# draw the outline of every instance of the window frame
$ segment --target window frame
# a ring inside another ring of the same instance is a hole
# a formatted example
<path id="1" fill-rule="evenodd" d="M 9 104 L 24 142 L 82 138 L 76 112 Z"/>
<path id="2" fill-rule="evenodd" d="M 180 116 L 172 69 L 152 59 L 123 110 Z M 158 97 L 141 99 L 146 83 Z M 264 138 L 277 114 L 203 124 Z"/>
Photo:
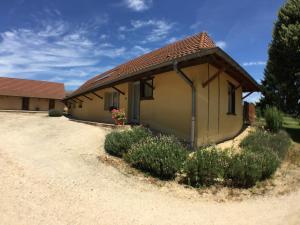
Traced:
<path id="1" fill-rule="evenodd" d="M 228 95 L 227 93 L 228 101 L 228 107 L 227 111 L 228 110 L 227 114 L 230 115 L 236 115 L 236 92 L 235 85 L 233 83 L 229 82 L 228 83 Z"/>
<path id="2" fill-rule="evenodd" d="M 144 83 L 152 82 L 148 85 L 151 85 L 153 88 L 153 77 L 145 79 L 144 79 L 140 81 L 140 100 L 154 100 L 154 96 L 153 98 L 154 93 L 154 89 L 149 86 L 146 84 Z M 146 87 L 150 88 L 151 90 L 151 95 L 147 96 L 146 95 Z"/>
<path id="3" fill-rule="evenodd" d="M 111 108 L 115 108 L 119 109 L 120 105 L 120 93 L 116 91 L 112 91 L 110 92 L 105 92 L 104 97 L 104 111 L 111 111 Z M 117 104 L 115 105 L 114 106 L 115 100 L 117 100 Z M 107 99 L 108 97 L 109 95 L 109 100 Z M 109 103 L 106 102 L 109 101 Z"/>

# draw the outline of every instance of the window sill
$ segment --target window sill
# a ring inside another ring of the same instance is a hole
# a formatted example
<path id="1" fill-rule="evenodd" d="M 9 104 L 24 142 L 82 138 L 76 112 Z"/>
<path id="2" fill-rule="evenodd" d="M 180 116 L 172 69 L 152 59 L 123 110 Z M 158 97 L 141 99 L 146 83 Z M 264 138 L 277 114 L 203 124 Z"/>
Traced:
<path id="1" fill-rule="evenodd" d="M 237 116 L 236 115 L 236 113 L 232 113 L 228 112 L 227 115 Z"/>

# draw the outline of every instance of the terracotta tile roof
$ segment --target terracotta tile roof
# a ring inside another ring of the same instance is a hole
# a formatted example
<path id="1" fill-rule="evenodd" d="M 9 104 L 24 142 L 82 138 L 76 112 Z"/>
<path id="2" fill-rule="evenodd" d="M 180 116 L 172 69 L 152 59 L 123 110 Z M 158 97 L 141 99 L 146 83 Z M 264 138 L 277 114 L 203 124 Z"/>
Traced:
<path id="1" fill-rule="evenodd" d="M 71 94 L 74 95 L 79 94 L 88 90 L 102 83 L 115 80 L 127 75 L 165 62 L 172 61 L 178 58 L 201 51 L 202 49 L 215 48 L 216 46 L 214 42 L 208 35 L 206 32 L 202 32 L 193 36 L 188 37 L 184 39 L 168 45 L 159 49 L 152 51 L 118 66 L 112 69 L 94 77 L 86 82 L 80 87 L 75 91 Z"/>
<path id="2" fill-rule="evenodd" d="M 63 99 L 65 96 L 64 84 L 62 83 L 50 82 L 44 81 L 32 80 L 12 78 L 0 77 L 0 95 L 11 96 L 34 97 L 40 98 L 59 99 Z"/>

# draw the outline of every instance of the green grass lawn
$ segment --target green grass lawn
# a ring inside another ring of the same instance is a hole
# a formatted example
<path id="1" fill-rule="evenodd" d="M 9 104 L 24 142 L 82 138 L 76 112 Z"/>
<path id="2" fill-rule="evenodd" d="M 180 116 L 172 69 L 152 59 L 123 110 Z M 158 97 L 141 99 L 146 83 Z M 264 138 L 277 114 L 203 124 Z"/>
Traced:
<path id="1" fill-rule="evenodd" d="M 295 142 L 299 144 L 300 144 L 300 127 L 299 120 L 296 119 L 292 117 L 286 116 L 284 116 L 284 122 L 283 126 L 284 128 L 289 134 L 293 140 Z"/>

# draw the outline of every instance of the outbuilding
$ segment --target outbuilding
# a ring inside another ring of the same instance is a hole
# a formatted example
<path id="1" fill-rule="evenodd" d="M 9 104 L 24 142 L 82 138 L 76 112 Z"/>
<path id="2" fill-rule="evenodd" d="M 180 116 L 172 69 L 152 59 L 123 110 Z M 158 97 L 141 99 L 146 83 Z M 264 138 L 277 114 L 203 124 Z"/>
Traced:
<path id="1" fill-rule="evenodd" d="M 50 109 L 57 109 L 62 111 L 65 106 L 62 100 L 65 96 L 64 84 L 62 83 L 34 80 L 12 78 L 0 77 L 0 110 L 15 110 L 38 111 L 47 111 Z"/>
<path id="2" fill-rule="evenodd" d="M 175 135 L 179 138 L 190 142 L 193 146 L 219 142 L 233 137 L 239 133 L 243 125 L 243 93 L 250 94 L 259 90 L 259 85 L 240 65 L 214 43 L 207 33 L 202 32 L 148 53 L 136 58 L 94 77 L 86 82 L 64 100 L 69 103 L 71 115 L 77 119 L 112 123 L 110 108 L 119 108 L 124 110 L 128 117 L 128 123 L 147 125 L 152 129 Z"/>

